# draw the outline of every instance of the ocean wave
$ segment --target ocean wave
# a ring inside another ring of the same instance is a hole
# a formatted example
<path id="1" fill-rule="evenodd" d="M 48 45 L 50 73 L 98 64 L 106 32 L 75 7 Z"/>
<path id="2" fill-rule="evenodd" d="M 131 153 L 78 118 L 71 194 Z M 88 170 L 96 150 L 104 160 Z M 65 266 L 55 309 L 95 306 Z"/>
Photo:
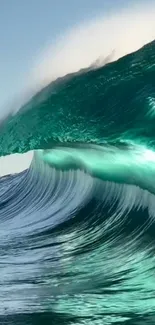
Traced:
<path id="1" fill-rule="evenodd" d="M 30 168 L 24 172 L 10 176 L 5 176 L 0 179 L 1 192 L 0 197 L 1 224 L 0 231 L 1 276 L 0 315 L 10 315 L 22 313 L 23 315 L 42 312 L 59 316 L 70 317 L 74 323 L 83 324 L 89 321 L 95 324 L 101 319 L 107 324 L 136 318 L 140 311 L 145 318 L 150 310 L 154 313 L 154 299 L 152 295 L 154 286 L 154 216 L 155 206 L 154 195 L 133 185 L 126 185 L 102 181 L 92 177 L 83 171 L 77 170 L 62 171 L 52 168 L 36 155 L 35 155 Z M 108 312 L 110 307 L 110 316 Z M 133 309 L 135 314 L 133 318 Z"/>
<path id="2" fill-rule="evenodd" d="M 84 70 L 58 79 L 44 88 L 38 93 L 20 109 L 19 113 L 6 119 L 1 125 L 0 139 L 1 141 L 1 149 L 0 154 L 3 155 L 18 152 L 22 153 L 30 150 L 52 148 L 52 145 L 69 142 L 92 143 L 100 144 L 122 142 L 132 142 L 154 147 L 154 102 L 155 90 L 154 66 L 155 58 L 154 53 L 155 41 L 145 46 L 141 49 L 101 68 Z"/>
<path id="3" fill-rule="evenodd" d="M 0 155 L 5 156 L 15 153 L 22 154 L 31 150 L 35 152 L 30 167 L 19 173 L 0 177 L 0 267 L 1 271 L 0 286 L 0 321 L 24 324 L 34 324 L 39 318 L 51 322 L 81 324 L 137 324 L 152 324 L 155 312 L 154 289 L 154 250 L 155 202 L 154 198 L 155 126 L 154 102 L 155 94 L 155 41 L 139 50 L 103 67 L 97 68 L 92 67 L 56 80 L 43 89 L 28 101 L 15 116 L 10 115 L 2 124 L 0 130 L 0 138 L 1 144 Z"/>

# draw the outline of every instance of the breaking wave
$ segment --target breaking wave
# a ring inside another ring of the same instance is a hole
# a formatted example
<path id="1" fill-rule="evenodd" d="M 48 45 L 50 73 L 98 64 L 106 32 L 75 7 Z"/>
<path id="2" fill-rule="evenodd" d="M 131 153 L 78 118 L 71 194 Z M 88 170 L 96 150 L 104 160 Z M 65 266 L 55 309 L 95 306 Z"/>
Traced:
<path id="1" fill-rule="evenodd" d="M 1 124 L 0 135 L 0 155 L 5 156 L 18 153 L 17 159 L 26 152 L 33 151 L 33 158 L 28 168 L 16 174 L 6 175 L 0 178 L 0 265 L 1 272 L 0 285 L 0 321 L 10 324 L 35 324 L 41 322 L 52 324 L 153 324 L 155 320 L 154 277 L 155 259 L 154 255 L 155 233 L 155 118 L 155 41 L 135 52 L 102 67 L 91 67 L 58 79 L 45 87 L 25 104 L 17 114 L 8 116 Z"/>

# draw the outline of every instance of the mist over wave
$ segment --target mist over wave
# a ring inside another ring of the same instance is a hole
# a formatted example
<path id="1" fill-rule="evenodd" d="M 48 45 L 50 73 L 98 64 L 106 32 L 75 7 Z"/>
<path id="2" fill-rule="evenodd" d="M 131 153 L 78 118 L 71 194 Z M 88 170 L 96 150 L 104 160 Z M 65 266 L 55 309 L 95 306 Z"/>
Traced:
<path id="1" fill-rule="evenodd" d="M 70 28 L 66 28 L 63 33 L 53 40 L 51 39 L 45 48 L 42 48 L 41 53 L 35 58 L 34 65 L 30 67 L 25 83 L 25 87 L 15 93 L 14 98 L 10 98 L 6 104 L 0 107 L 0 120 L 4 119 L 9 113 L 16 114 L 21 107 L 39 90 L 50 82 L 67 74 L 75 72 L 88 67 L 95 68 L 116 60 L 121 57 L 137 50 L 146 44 L 154 40 L 155 30 L 155 22 L 154 18 L 155 12 L 155 7 L 154 3 L 150 4 L 142 3 L 140 7 L 136 3 L 129 8 L 118 9 L 120 11 L 111 11 L 107 14 L 102 13 L 89 20 L 80 23 Z"/>
<path id="2" fill-rule="evenodd" d="M 36 69 L 34 69 L 34 82 L 44 84 L 46 84 L 69 73 L 77 72 L 81 69 L 91 66 L 101 66 L 109 62 L 114 61 L 123 56 L 137 50 L 146 44 L 154 40 L 155 34 L 155 22 L 154 18 L 155 12 L 155 5 L 140 4 L 142 5 L 140 6 L 136 4 L 130 8 L 122 9 L 114 12 L 112 11 L 105 15 L 104 14 L 91 20 L 84 22 L 64 32 L 52 45 L 48 45 L 41 55 L 36 64 Z"/>

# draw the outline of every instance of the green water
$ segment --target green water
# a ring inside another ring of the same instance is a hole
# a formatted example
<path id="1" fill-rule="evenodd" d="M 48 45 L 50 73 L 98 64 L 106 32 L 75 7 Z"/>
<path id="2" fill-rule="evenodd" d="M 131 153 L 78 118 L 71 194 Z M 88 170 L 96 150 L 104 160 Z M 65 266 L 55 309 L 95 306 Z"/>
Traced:
<path id="1" fill-rule="evenodd" d="M 106 143 L 118 144 L 120 142 L 142 144 L 148 147 L 154 148 L 155 144 L 155 42 L 152 42 L 141 49 L 101 68 L 94 70 L 83 71 L 77 74 L 73 74 L 53 82 L 44 88 L 27 103 L 22 108 L 16 116 L 11 116 L 2 124 L 0 133 L 1 149 L 0 154 L 3 155 L 15 152 L 23 152 L 34 149 L 41 149 L 50 148 L 55 144 L 63 143 L 67 142 L 72 143 L 76 142 L 101 144 Z"/>

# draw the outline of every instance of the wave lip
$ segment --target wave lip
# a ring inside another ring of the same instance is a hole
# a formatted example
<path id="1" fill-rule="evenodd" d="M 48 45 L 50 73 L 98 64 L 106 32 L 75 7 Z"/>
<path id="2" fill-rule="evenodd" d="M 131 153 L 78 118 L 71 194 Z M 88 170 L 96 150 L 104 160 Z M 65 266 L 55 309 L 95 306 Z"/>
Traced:
<path id="1" fill-rule="evenodd" d="M 67 145 L 59 147 L 55 147 L 50 150 L 40 150 L 37 152 L 35 154 L 46 163 L 57 169 L 62 170 L 80 169 L 85 171 L 94 177 L 96 177 L 105 181 L 110 181 L 118 183 L 123 183 L 135 185 L 147 190 L 155 194 L 154 178 L 155 176 L 155 152 L 146 148 L 143 146 L 133 146 L 129 145 L 125 147 L 120 145 L 119 147 L 106 145 L 102 146 L 92 145 L 79 145 L 81 144 L 72 147 L 71 145 L 67 147 Z"/>

